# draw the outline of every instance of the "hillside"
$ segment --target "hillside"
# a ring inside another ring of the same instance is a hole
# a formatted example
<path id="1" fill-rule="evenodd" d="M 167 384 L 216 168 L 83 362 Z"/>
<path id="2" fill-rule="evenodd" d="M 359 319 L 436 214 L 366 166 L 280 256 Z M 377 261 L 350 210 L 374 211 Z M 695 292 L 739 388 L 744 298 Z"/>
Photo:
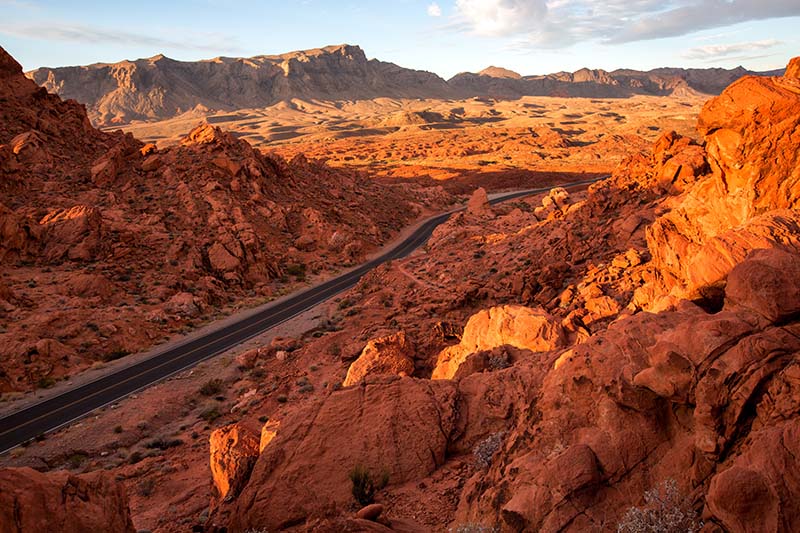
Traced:
<path id="1" fill-rule="evenodd" d="M 293 107 L 293 100 L 314 101 L 342 101 L 369 100 L 384 97 L 409 99 L 422 98 L 432 99 L 482 97 L 517 98 L 521 96 L 549 96 L 603 98 L 624 98 L 636 95 L 658 95 L 717 94 L 732 81 L 752 72 L 741 69 L 658 69 L 648 72 L 621 70 L 612 72 L 584 69 L 541 76 L 522 76 L 506 69 L 491 66 L 478 74 L 462 73 L 446 81 L 431 73 L 409 69 L 374 59 L 368 60 L 359 46 L 339 45 L 278 55 L 247 58 L 219 58 L 194 62 L 180 62 L 161 55 L 150 58 L 111 64 L 37 69 L 26 74 L 49 91 L 85 104 L 90 118 L 96 126 L 124 125 L 136 121 L 159 121 L 184 114 L 204 116 L 213 112 L 261 108 L 284 102 Z"/>
<path id="2" fill-rule="evenodd" d="M 780 75 L 781 71 L 759 73 L 746 70 L 741 67 L 733 69 L 710 68 L 705 69 L 661 68 L 648 71 L 624 69 L 612 71 L 583 69 L 573 72 L 564 72 L 534 76 L 520 76 L 515 73 L 491 67 L 478 73 L 461 73 L 448 80 L 448 84 L 463 96 L 488 96 L 498 98 L 515 98 L 523 96 L 551 96 L 597 98 L 625 98 L 637 95 L 668 96 L 672 95 L 681 96 L 701 94 L 717 95 L 732 82 L 746 75 Z"/>
<path id="3" fill-rule="evenodd" d="M 57 68 L 41 68 L 27 74 L 36 83 L 65 98 L 74 99 L 87 105 L 89 116 L 96 125 L 122 124 L 137 120 L 155 120 L 171 117 L 197 109 L 232 110 L 244 108 L 263 107 L 294 98 L 310 100 L 351 100 L 381 97 L 448 97 L 452 91 L 444 80 L 431 73 L 406 69 L 390 63 L 367 59 L 363 51 L 357 46 L 342 45 L 278 55 L 243 58 L 219 58 L 195 62 L 179 62 L 160 55 L 151 58 L 110 64 Z"/>
<path id="4" fill-rule="evenodd" d="M 388 187 L 355 173 L 332 169 L 299 153 L 289 161 L 257 151 L 245 141 L 208 124 L 200 124 L 184 135 L 180 144 L 162 151 L 119 132 L 104 133 L 92 128 L 82 105 L 54 96 L 24 77 L 20 65 L 0 48 L 0 202 L 0 323 L 0 393 L 45 387 L 86 368 L 142 350 L 242 302 L 258 303 L 275 297 L 298 283 L 358 262 L 393 237 L 400 228 L 429 208 L 440 209 L 453 199 L 442 190 Z"/>

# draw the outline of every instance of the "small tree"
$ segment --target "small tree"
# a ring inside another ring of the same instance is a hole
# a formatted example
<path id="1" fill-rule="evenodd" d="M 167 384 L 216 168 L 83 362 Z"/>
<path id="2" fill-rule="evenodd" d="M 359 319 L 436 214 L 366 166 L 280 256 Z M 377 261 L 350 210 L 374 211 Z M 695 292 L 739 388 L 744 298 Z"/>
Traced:
<path id="1" fill-rule="evenodd" d="M 617 529 L 617 533 L 697 533 L 703 528 L 703 522 L 698 517 L 689 500 L 680 494 L 675 480 L 670 479 L 663 482 L 657 487 L 645 493 L 645 504 L 642 508 L 631 507 L 624 516 Z"/>

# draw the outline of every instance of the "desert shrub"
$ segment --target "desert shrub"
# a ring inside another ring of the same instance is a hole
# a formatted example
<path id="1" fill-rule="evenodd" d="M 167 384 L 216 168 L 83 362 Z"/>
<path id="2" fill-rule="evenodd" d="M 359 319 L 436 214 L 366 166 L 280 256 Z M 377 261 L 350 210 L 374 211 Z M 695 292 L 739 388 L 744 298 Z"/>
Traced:
<path id="1" fill-rule="evenodd" d="M 223 389 L 223 382 L 220 378 L 216 378 L 208 381 L 204 383 L 201 387 L 199 391 L 201 395 L 208 396 L 213 396 L 219 394 Z"/>
<path id="2" fill-rule="evenodd" d="M 130 354 L 130 351 L 123 349 L 119 349 L 106 353 L 103 357 L 103 361 L 108 362 L 120 359 Z"/>
<path id="3" fill-rule="evenodd" d="M 221 414 L 217 407 L 210 407 L 199 414 L 200 418 L 208 422 L 212 422 L 221 416 Z"/>
<path id="4" fill-rule="evenodd" d="M 502 431 L 493 434 L 480 441 L 473 449 L 473 455 L 476 465 L 482 469 L 488 468 L 491 464 L 493 456 L 501 446 L 506 433 Z"/>
<path id="5" fill-rule="evenodd" d="M 704 527 L 689 499 L 680 494 L 675 480 L 669 479 L 657 487 L 646 492 L 644 496 L 645 504 L 642 508 L 631 507 L 626 513 L 617 528 L 617 533 L 697 533 Z"/>
<path id="6" fill-rule="evenodd" d="M 139 483 L 137 487 L 137 491 L 141 496 L 146 497 L 150 496 L 154 492 L 155 486 L 155 479 L 146 479 Z"/>
<path id="7" fill-rule="evenodd" d="M 151 440 L 144 444 L 144 447 L 148 449 L 157 449 L 164 450 L 182 445 L 183 441 L 180 439 L 168 439 L 161 437 Z"/>
<path id="8" fill-rule="evenodd" d="M 357 465 L 350 471 L 349 476 L 352 483 L 352 493 L 354 498 L 360 505 L 365 506 L 374 503 L 374 497 L 376 492 L 384 488 L 389 483 L 389 475 L 388 471 L 382 471 L 379 479 L 373 476 L 369 469 L 362 465 Z"/>
<path id="9" fill-rule="evenodd" d="M 137 451 L 136 451 L 132 453 L 128 459 L 129 464 L 135 464 L 139 462 L 143 459 L 143 456 L 141 452 Z"/>
<path id="10" fill-rule="evenodd" d="M 448 533 L 499 533 L 499 529 L 495 527 L 480 524 L 472 523 L 467 523 L 465 524 L 459 524 L 453 528 L 449 528 Z"/>
<path id="11" fill-rule="evenodd" d="M 47 389 L 53 387 L 57 381 L 52 377 L 48 376 L 40 377 L 37 383 L 37 387 L 43 389 Z"/>
<path id="12" fill-rule="evenodd" d="M 287 266 L 285 270 L 286 274 L 294 277 L 301 281 L 305 279 L 306 271 L 306 265 L 301 263 L 293 264 Z"/>
<path id="13" fill-rule="evenodd" d="M 489 369 L 494 371 L 509 368 L 511 364 L 506 357 L 496 356 L 491 356 L 488 361 L 488 365 Z"/>
<path id="14" fill-rule="evenodd" d="M 342 310 L 353 305 L 354 305 L 355 302 L 351 299 L 347 298 L 342 298 L 337 305 L 338 310 Z"/>
<path id="15" fill-rule="evenodd" d="M 80 452 L 72 453 L 67 459 L 67 463 L 68 462 L 71 468 L 76 469 L 80 467 L 88 457 L 88 455 L 84 453 Z"/>

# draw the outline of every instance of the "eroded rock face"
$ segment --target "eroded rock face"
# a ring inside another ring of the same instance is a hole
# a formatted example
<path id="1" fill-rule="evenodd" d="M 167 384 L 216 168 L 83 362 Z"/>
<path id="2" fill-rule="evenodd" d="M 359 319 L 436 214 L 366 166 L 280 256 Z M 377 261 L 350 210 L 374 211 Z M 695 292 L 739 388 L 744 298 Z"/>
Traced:
<path id="1" fill-rule="evenodd" d="M 221 499 L 236 497 L 247 482 L 253 467 L 260 452 L 260 435 L 255 432 L 245 425 L 237 423 L 212 431 L 209 441 L 210 445 L 210 464 L 213 480 Z"/>
<path id="2" fill-rule="evenodd" d="M 351 364 L 346 377 L 342 384 L 346 387 L 356 384 L 368 376 L 386 374 L 402 376 L 411 376 L 414 371 L 414 346 L 406 337 L 405 333 L 401 331 L 388 336 L 370 340 L 362 351 L 358 359 Z"/>
<path id="3" fill-rule="evenodd" d="M 134 533 L 135 529 L 131 520 L 126 493 L 123 486 L 115 481 L 111 473 L 99 472 L 77 476 L 65 472 L 41 473 L 28 468 L 2 468 L 0 472 L 0 533 L 20 533 L 54 531 L 69 533 L 84 533 L 89 531 L 101 533 Z"/>
<path id="4" fill-rule="evenodd" d="M 236 502 L 232 514 L 231 529 L 236 530 L 258 527 L 278 530 L 290 524 L 301 522 L 309 517 L 323 515 L 334 507 L 346 507 L 352 500 L 348 475 L 357 464 L 367 467 L 379 480 L 382 472 L 388 473 L 390 484 L 401 484 L 409 480 L 425 477 L 444 463 L 449 434 L 455 423 L 454 414 L 455 388 L 448 382 L 433 383 L 409 378 L 396 378 L 338 391 L 298 412 L 291 418 L 283 421 L 277 435 L 259 457 L 248 484 Z"/>
<path id="5" fill-rule="evenodd" d="M 459 344 L 445 349 L 439 355 L 431 379 L 451 379 L 456 373 L 460 364 L 464 362 L 469 355 L 482 351 L 506 345 L 536 352 L 546 352 L 563 346 L 565 342 L 563 327 L 545 311 L 514 305 L 508 305 L 481 311 L 469 319 Z"/>
<path id="6" fill-rule="evenodd" d="M 705 105 L 698 119 L 698 130 L 705 136 L 707 160 L 711 171 L 672 203 L 673 209 L 654 223 L 647 233 L 648 244 L 654 265 L 659 269 L 664 292 L 680 297 L 699 298 L 724 285 L 727 275 L 751 250 L 779 246 L 798 249 L 798 218 L 796 210 L 800 196 L 800 159 L 795 132 L 800 124 L 796 110 L 800 104 L 800 87 L 789 68 L 789 76 L 781 78 L 744 78 L 734 83 L 719 96 Z"/>

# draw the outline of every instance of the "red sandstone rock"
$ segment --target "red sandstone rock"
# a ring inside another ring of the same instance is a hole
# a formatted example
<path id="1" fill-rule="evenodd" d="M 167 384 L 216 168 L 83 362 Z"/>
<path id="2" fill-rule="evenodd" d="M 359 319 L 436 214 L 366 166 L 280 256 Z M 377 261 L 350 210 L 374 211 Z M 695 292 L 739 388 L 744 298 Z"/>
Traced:
<path id="1" fill-rule="evenodd" d="M 210 437 L 210 463 L 213 480 L 221 499 L 236 497 L 247 482 L 253 467 L 260 452 L 258 435 L 247 427 L 237 423 L 215 430 Z"/>
<path id="2" fill-rule="evenodd" d="M 755 311 L 771 322 L 780 322 L 794 317 L 800 310 L 800 255 L 777 249 L 765 249 L 751 252 L 744 261 L 732 269 L 728 276 L 725 291 L 726 306 L 733 306 Z"/>
<path id="3" fill-rule="evenodd" d="M 405 333 L 401 331 L 388 336 L 370 340 L 362 351 L 358 359 L 351 364 L 342 385 L 346 387 L 356 384 L 368 376 L 387 374 L 402 376 L 410 376 L 414 371 L 414 346 L 406 337 Z"/>
<path id="4" fill-rule="evenodd" d="M 278 529 L 321 513 L 332 505 L 345 506 L 352 502 L 348 473 L 357 465 L 363 465 L 378 476 L 383 471 L 389 473 L 389 484 L 399 484 L 426 476 L 444 462 L 448 435 L 453 425 L 454 387 L 448 382 L 433 383 L 405 378 L 394 378 L 389 381 L 379 382 L 335 392 L 323 400 L 314 402 L 283 422 L 277 436 L 264 450 L 257 462 L 247 486 L 236 501 L 230 526 L 236 530 L 255 526 Z"/>
<path id="5" fill-rule="evenodd" d="M 0 533 L 19 533 L 53 531 L 68 533 L 84 533 L 88 531 L 100 533 L 131 533 L 135 531 L 130 515 L 126 493 L 122 485 L 118 484 L 110 473 L 99 472 L 77 476 L 64 472 L 40 473 L 28 468 L 2 468 L 0 472 Z"/>
<path id="6" fill-rule="evenodd" d="M 376 521 L 384 511 L 384 506 L 380 504 L 372 504 L 366 506 L 359 510 L 356 514 L 356 518 L 365 520 Z"/>
<path id="7" fill-rule="evenodd" d="M 468 202 L 466 211 L 468 215 L 481 216 L 491 215 L 493 212 L 488 200 L 488 196 L 486 190 L 482 187 L 480 187 L 474 191 Z"/>
<path id="8" fill-rule="evenodd" d="M 439 355 L 431 379 L 449 379 L 454 376 L 459 366 L 470 354 L 506 345 L 538 352 L 549 351 L 563 346 L 565 341 L 562 327 L 546 312 L 521 306 L 502 306 L 479 312 L 468 321 L 459 344 L 443 350 Z"/>

